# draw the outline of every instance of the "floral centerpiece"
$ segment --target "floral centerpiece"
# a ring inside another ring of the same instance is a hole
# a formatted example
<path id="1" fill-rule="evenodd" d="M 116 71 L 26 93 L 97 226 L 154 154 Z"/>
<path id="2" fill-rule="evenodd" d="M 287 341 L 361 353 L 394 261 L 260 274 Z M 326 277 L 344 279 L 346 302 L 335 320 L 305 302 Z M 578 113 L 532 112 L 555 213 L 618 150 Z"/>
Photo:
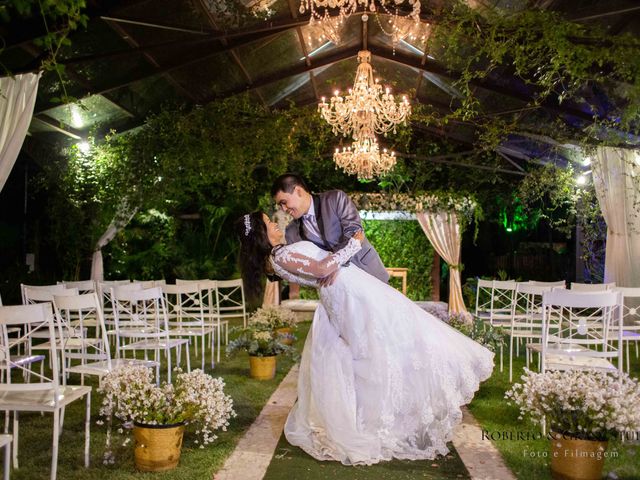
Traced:
<path id="1" fill-rule="evenodd" d="M 474 318 L 473 322 L 469 323 L 465 314 L 451 313 L 448 320 L 449 325 L 457 329 L 474 340 L 493 352 L 497 352 L 505 344 L 506 334 L 503 328 L 490 325 L 487 325 L 481 318 Z"/>
<path id="2" fill-rule="evenodd" d="M 270 329 L 276 332 L 280 337 L 280 342 L 286 345 L 292 345 L 295 338 L 293 331 L 296 327 L 296 315 L 289 309 L 277 306 L 265 306 L 257 309 L 249 319 L 249 323 L 258 326 L 264 327 L 265 330 Z"/>
<path id="3" fill-rule="evenodd" d="M 276 329 L 281 323 L 283 318 L 290 318 L 281 312 L 287 309 L 276 310 L 271 306 L 270 308 L 260 309 L 250 319 L 246 328 L 233 328 L 231 333 L 238 333 L 237 337 L 231 341 L 227 347 L 227 357 L 242 350 L 249 354 L 250 366 L 250 373 L 252 377 L 261 380 L 272 379 L 275 375 L 277 354 L 295 354 L 295 349 L 283 342 L 284 338 Z"/>
<path id="4" fill-rule="evenodd" d="M 98 391 L 104 395 L 99 414 L 105 418 L 108 426 L 105 463 L 114 463 L 114 458 L 111 448 L 111 435 L 114 418 L 122 422 L 124 428 L 120 428 L 118 432 L 123 433 L 133 428 L 136 439 L 136 465 L 140 470 L 156 471 L 174 468 L 178 463 L 184 425 L 195 425 L 198 437 L 195 441 L 202 448 L 214 441 L 217 437 L 214 432 L 219 429 L 225 432 L 229 424 L 229 419 L 236 416 L 231 397 L 224 393 L 224 381 L 220 378 L 214 378 L 198 369 L 185 374 L 178 369 L 174 384 L 157 385 L 154 380 L 152 369 L 142 366 L 129 365 L 117 368 L 103 377 Z M 171 447 L 158 445 L 162 457 L 169 455 L 172 459 L 159 458 L 154 450 L 154 441 L 160 434 L 146 433 L 147 438 L 140 442 L 140 437 L 145 435 L 144 430 L 161 431 L 168 428 L 172 429 L 171 433 L 164 432 L 164 436 L 170 435 L 173 440 L 171 444 L 178 447 L 177 452 L 170 453 Z"/>
<path id="5" fill-rule="evenodd" d="M 635 435 L 640 429 L 640 384 L 626 374 L 588 371 L 550 371 L 543 373 L 534 373 L 526 369 L 520 383 L 516 383 L 504 396 L 519 406 L 521 417 L 529 416 L 535 424 L 550 425 L 552 442 L 551 467 L 554 478 L 600 478 L 608 440 L 620 434 Z"/>

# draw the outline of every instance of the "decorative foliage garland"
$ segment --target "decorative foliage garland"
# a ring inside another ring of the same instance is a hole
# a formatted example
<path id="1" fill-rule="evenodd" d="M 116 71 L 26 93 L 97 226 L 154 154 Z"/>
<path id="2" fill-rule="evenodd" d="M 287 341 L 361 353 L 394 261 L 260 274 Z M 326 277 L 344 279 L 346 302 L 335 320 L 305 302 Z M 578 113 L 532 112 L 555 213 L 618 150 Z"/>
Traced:
<path id="1" fill-rule="evenodd" d="M 478 203 L 472 198 L 468 196 L 456 195 L 445 192 L 434 192 L 411 195 L 400 193 L 366 193 L 354 192 L 349 195 L 360 210 L 383 211 L 431 212 L 442 211 L 455 212 L 462 224 L 466 225 L 481 218 L 482 212 Z"/>

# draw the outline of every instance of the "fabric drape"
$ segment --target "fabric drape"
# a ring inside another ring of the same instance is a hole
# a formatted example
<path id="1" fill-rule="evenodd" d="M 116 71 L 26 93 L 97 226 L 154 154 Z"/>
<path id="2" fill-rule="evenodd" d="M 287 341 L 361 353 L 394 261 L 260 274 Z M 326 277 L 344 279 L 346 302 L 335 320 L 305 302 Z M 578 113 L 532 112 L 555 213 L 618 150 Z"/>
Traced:
<path id="1" fill-rule="evenodd" d="M 276 306 L 280 304 L 279 297 L 279 282 L 274 282 L 267 280 L 266 283 L 265 289 L 262 306 L 264 307 L 271 306 Z"/>
<path id="2" fill-rule="evenodd" d="M 454 212 L 438 211 L 440 212 L 417 212 L 416 216 L 428 239 L 436 251 L 449 266 L 449 313 L 468 314 L 464 302 L 462 295 L 460 271 L 461 228 L 457 216 Z"/>
<path id="3" fill-rule="evenodd" d="M 127 212 L 127 208 L 123 207 L 110 223 L 106 230 L 99 239 L 96 244 L 92 258 L 91 275 L 91 279 L 97 281 L 104 281 L 104 268 L 103 263 L 102 248 L 108 244 L 131 220 L 137 211 L 137 208 Z"/>
<path id="4" fill-rule="evenodd" d="M 640 257 L 640 222 L 638 210 L 638 203 L 640 199 L 638 186 L 634 186 L 640 179 L 639 154 L 637 150 L 608 147 L 598 147 L 593 165 L 593 178 L 597 196 L 607 227 L 605 271 L 604 283 L 615 282 L 618 287 L 640 287 L 640 265 L 637 261 Z"/>
<path id="5" fill-rule="evenodd" d="M 0 78 L 0 119 L 2 127 L 0 129 L 0 191 L 1 191 L 15 163 L 23 143 L 32 118 L 41 72 L 35 74 L 31 73 L 9 77 Z"/>

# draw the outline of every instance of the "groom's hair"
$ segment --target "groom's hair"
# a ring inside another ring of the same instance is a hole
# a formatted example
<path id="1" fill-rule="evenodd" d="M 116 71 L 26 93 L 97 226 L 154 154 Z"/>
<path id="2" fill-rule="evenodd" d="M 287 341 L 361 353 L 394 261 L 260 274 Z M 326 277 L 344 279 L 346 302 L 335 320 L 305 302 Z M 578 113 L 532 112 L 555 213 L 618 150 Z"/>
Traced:
<path id="1" fill-rule="evenodd" d="M 299 186 L 309 193 L 310 191 L 302 177 L 294 173 L 286 173 L 279 176 L 274 182 L 272 186 L 271 192 L 271 196 L 275 197 L 277 193 L 281 191 L 285 193 L 292 193 L 295 187 Z"/>

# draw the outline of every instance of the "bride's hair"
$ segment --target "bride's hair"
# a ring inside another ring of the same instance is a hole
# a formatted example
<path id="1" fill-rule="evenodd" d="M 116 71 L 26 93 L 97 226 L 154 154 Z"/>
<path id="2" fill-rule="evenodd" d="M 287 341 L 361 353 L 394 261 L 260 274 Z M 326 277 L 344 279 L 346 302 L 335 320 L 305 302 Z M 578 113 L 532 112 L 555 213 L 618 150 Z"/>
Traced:
<path id="1" fill-rule="evenodd" d="M 253 300 L 258 299 L 263 290 L 262 278 L 266 273 L 266 269 L 267 259 L 273 248 L 269 241 L 266 227 L 263 217 L 263 212 L 257 211 L 240 217 L 236 222 L 235 227 L 236 233 L 241 242 L 239 263 L 245 291 L 248 299 Z"/>

